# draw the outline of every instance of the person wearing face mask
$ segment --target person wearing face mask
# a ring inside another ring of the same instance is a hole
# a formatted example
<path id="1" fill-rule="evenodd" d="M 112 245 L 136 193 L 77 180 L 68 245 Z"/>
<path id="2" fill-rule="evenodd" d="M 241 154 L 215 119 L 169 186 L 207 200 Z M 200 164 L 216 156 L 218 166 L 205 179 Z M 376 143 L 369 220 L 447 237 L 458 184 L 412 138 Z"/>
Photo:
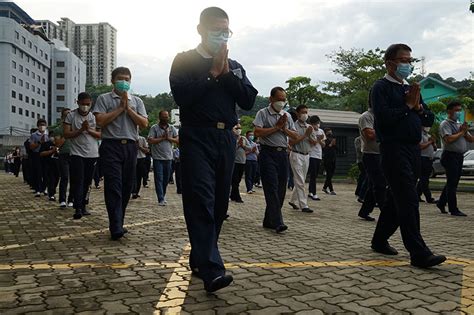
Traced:
<path id="1" fill-rule="evenodd" d="M 73 190 L 70 184 L 69 190 L 69 194 L 67 197 L 67 204 L 66 201 L 66 193 L 69 181 L 70 169 L 70 153 L 71 145 L 70 140 L 65 138 L 64 135 L 63 122 L 64 124 L 65 119 L 71 110 L 68 108 L 63 108 L 61 112 L 61 123 L 54 129 L 55 139 L 55 143 L 59 150 L 59 171 L 60 175 L 59 190 L 59 202 L 61 208 L 66 208 L 66 206 L 73 207 Z"/>
<path id="2" fill-rule="evenodd" d="M 44 175 L 44 169 L 40 155 L 41 145 L 49 141 L 49 138 L 46 132 L 47 126 L 47 122 L 43 119 L 38 119 L 37 124 L 38 130 L 31 135 L 29 145 L 32 155 L 32 167 L 31 172 L 32 176 L 32 180 L 35 192 L 35 197 L 40 197 L 41 193 L 45 192 L 46 186 L 46 178 Z"/>
<path id="3" fill-rule="evenodd" d="M 70 168 L 71 176 L 71 184 L 73 191 L 74 206 L 75 212 L 72 218 L 79 219 L 85 215 L 90 215 L 90 213 L 86 208 L 86 197 L 93 179 L 94 166 L 99 156 L 98 140 L 101 136 L 101 132 L 99 128 L 96 124 L 96 118 L 90 111 L 92 103 L 92 98 L 87 92 L 80 92 L 77 98 L 78 108 L 69 112 L 63 123 L 64 137 L 70 140 L 70 163 L 74 166 Z"/>
<path id="4" fill-rule="evenodd" d="M 289 202 L 289 204 L 293 209 L 312 214 L 313 210 L 309 208 L 305 191 L 305 183 L 309 165 L 309 152 L 311 148 L 311 145 L 315 145 L 317 141 L 313 134 L 313 127 L 307 123 L 308 117 L 308 109 L 306 105 L 299 105 L 296 109 L 297 119 L 295 122 L 295 128 L 298 135 L 297 139 L 290 139 L 289 143 L 291 147 L 291 151 L 289 157 L 290 165 L 293 173 L 294 185 L 292 196 Z"/>
<path id="5" fill-rule="evenodd" d="M 174 59 L 170 73 L 170 85 L 173 96 L 180 109 L 180 157 L 182 181 L 182 197 L 185 218 L 191 246 L 191 252 L 189 260 L 192 273 L 203 280 L 205 291 L 213 292 L 228 286 L 233 280 L 232 275 L 226 275 L 226 271 L 217 245 L 222 225 L 227 215 L 232 174 L 235 158 L 236 140 L 232 129 L 238 122 L 236 106 L 249 111 L 253 106 L 258 92 L 251 84 L 242 65 L 227 57 L 229 53 L 227 43 L 232 34 L 229 28 L 229 17 L 225 11 L 216 7 L 208 7 L 201 12 L 197 29 L 202 41 L 195 49 L 180 53 Z"/>
<path id="6" fill-rule="evenodd" d="M 112 71 L 112 76 L 113 91 L 100 95 L 97 99 L 93 111 L 97 124 L 101 129 L 102 141 L 99 148 L 100 160 L 100 165 L 104 178 L 104 196 L 109 219 L 109 229 L 112 240 L 120 240 L 128 231 L 124 226 L 126 208 L 130 199 L 133 186 L 133 178 L 135 178 L 137 153 L 138 128 L 142 129 L 148 127 L 148 118 L 143 101 L 138 97 L 130 94 L 131 71 L 125 67 L 118 67 Z"/>
<path id="7" fill-rule="evenodd" d="M 298 137 L 298 133 L 295 130 L 294 122 L 289 113 L 283 110 L 287 103 L 286 92 L 282 87 L 274 87 L 270 93 L 270 105 L 258 111 L 253 122 L 255 136 L 259 137 L 260 143 L 260 153 L 259 157 L 260 173 L 265 197 L 266 205 L 265 213 L 263 223 L 263 228 L 273 229 L 277 233 L 281 233 L 288 229 L 283 220 L 281 209 L 284 202 L 287 187 L 289 168 L 288 151 L 288 137 L 295 141 Z"/>
<path id="8" fill-rule="evenodd" d="M 55 143 L 54 131 L 50 129 L 48 134 L 49 138 L 49 141 L 43 143 L 40 148 L 40 156 L 42 160 L 42 165 L 46 182 L 47 189 L 49 201 L 54 201 L 56 200 L 55 196 L 59 179 L 59 168 L 58 153 L 59 149 Z"/>
<path id="9" fill-rule="evenodd" d="M 251 194 L 255 192 L 253 188 L 254 188 L 254 181 L 256 177 L 258 165 L 258 157 L 259 153 L 258 144 L 254 140 L 254 136 L 253 131 L 249 130 L 246 134 L 246 138 L 249 144 L 249 149 L 245 151 L 246 156 L 245 173 L 245 181 L 247 192 L 247 194 Z"/>
<path id="10" fill-rule="evenodd" d="M 320 118 L 316 115 L 314 115 L 309 118 L 309 122 L 313 127 L 313 136 L 312 138 L 316 140 L 315 144 L 311 143 L 311 148 L 309 152 L 309 165 L 308 172 L 310 175 L 308 190 L 309 192 L 308 197 L 313 200 L 318 201 L 320 200 L 316 192 L 316 183 L 317 177 L 320 171 L 320 165 L 321 167 L 323 148 L 325 147 L 325 143 L 326 137 L 324 131 L 320 127 Z"/>
<path id="11" fill-rule="evenodd" d="M 241 125 L 237 124 L 234 129 L 234 131 L 236 138 L 236 153 L 234 167 L 232 177 L 232 183 L 231 187 L 230 200 L 239 203 L 244 203 L 240 195 L 239 188 L 240 183 L 245 169 L 246 157 L 246 152 L 252 149 L 246 137 L 241 136 Z"/>
<path id="12" fill-rule="evenodd" d="M 393 44 L 386 49 L 384 57 L 385 65 L 387 72 L 385 77 L 376 81 L 371 89 L 370 100 L 375 118 L 375 132 L 380 145 L 381 163 L 384 175 L 389 188 L 372 240 L 372 249 L 379 253 L 387 255 L 397 255 L 398 251 L 389 245 L 388 241 L 399 226 L 403 242 L 410 255 L 411 265 L 416 267 L 427 268 L 443 263 L 447 258 L 442 255 L 434 255 L 424 241 L 420 229 L 420 222 L 419 203 L 416 188 L 416 175 L 418 171 L 421 157 L 419 143 L 421 139 L 420 131 L 422 126 L 430 127 L 434 121 L 434 116 L 421 99 L 419 83 L 410 86 L 406 80 L 413 70 L 411 54 L 411 48 L 404 44 Z"/>
<path id="13" fill-rule="evenodd" d="M 466 144 L 474 142 L 474 136 L 469 133 L 469 126 L 466 122 L 460 123 L 462 108 L 462 104 L 458 101 L 452 101 L 447 106 L 447 110 L 448 118 L 441 123 L 439 128 L 443 146 L 443 152 L 441 158 L 441 165 L 445 168 L 447 180 L 441 195 L 436 205 L 442 213 L 447 213 L 445 209 L 447 203 L 450 214 L 454 216 L 467 216 L 457 206 L 457 201 L 456 192 L 462 171 L 463 159 L 464 154 L 468 149 Z"/>
<path id="14" fill-rule="evenodd" d="M 148 142 L 151 146 L 151 150 L 153 161 L 154 180 L 156 193 L 159 206 L 166 206 L 166 191 L 171 175 L 171 169 L 173 157 L 173 144 L 179 144 L 178 134 L 176 128 L 172 125 L 169 124 L 169 113 L 163 110 L 159 112 L 159 123 L 152 126 L 150 129 L 148 136 Z"/>
<path id="15" fill-rule="evenodd" d="M 421 157 L 421 165 L 419 173 L 420 177 L 417 184 L 417 190 L 420 203 L 425 201 L 420 197 L 424 194 L 427 203 L 433 204 L 437 202 L 433 197 L 429 185 L 429 179 L 431 175 L 433 162 L 434 154 L 437 149 L 436 142 L 429 133 L 431 127 L 422 127 L 422 139 L 420 143 Z"/>
<path id="16" fill-rule="evenodd" d="M 333 188 L 332 179 L 335 173 L 336 165 L 336 153 L 337 149 L 336 140 L 331 129 L 329 128 L 325 128 L 324 131 L 326 137 L 325 144 L 323 151 L 323 160 L 324 168 L 326 172 L 326 176 L 322 191 L 328 194 L 333 195 L 337 195 Z"/>

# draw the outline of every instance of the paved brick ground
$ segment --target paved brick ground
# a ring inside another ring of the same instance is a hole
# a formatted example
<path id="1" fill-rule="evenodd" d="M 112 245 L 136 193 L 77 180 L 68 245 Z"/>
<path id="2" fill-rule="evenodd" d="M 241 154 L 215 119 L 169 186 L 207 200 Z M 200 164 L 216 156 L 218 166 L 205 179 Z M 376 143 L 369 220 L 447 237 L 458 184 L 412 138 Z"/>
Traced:
<path id="1" fill-rule="evenodd" d="M 451 259 L 445 264 L 429 271 L 412 268 L 408 264 L 408 256 L 397 233 L 391 242 L 401 253 L 393 259 L 372 253 L 368 244 L 376 223 L 357 220 L 358 205 L 353 198 L 353 185 L 336 185 L 337 196 L 323 195 L 321 201 L 309 204 L 317 211 L 309 215 L 292 209 L 285 203 L 284 216 L 289 229 L 285 234 L 277 235 L 260 227 L 265 203 L 261 189 L 255 195 L 243 195 L 244 204 L 230 204 L 230 218 L 224 225 L 220 247 L 229 272 L 234 275 L 235 284 L 214 295 L 206 295 L 199 279 L 191 278 L 186 264 L 187 236 L 179 197 L 171 186 L 167 207 L 158 207 L 152 188 L 142 189 L 142 198 L 130 202 L 126 222 L 131 233 L 119 242 L 110 242 L 107 230 L 107 218 L 101 190 L 93 190 L 91 197 L 92 216 L 72 221 L 73 209 L 62 210 L 44 197 L 36 199 L 19 178 L 0 174 L 0 314 L 80 314 L 129 313 L 150 314 L 154 313 L 231 314 L 259 314 L 296 313 L 300 314 L 357 313 L 431 314 L 474 313 L 474 194 L 460 194 L 460 206 L 470 217 L 460 218 L 440 214 L 434 206 L 422 204 L 422 230 L 427 242 L 435 252 L 446 254 Z"/>

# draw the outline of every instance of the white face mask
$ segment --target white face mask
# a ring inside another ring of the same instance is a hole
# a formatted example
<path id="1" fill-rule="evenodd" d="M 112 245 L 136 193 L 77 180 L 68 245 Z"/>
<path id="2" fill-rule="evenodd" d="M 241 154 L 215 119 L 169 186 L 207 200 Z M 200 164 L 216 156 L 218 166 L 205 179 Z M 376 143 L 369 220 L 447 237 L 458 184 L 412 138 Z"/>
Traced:
<path id="1" fill-rule="evenodd" d="M 39 126 L 38 128 L 40 132 L 45 132 L 46 130 L 46 126 L 42 125 L 43 126 Z"/>
<path id="2" fill-rule="evenodd" d="M 241 129 L 236 129 L 235 132 L 236 135 L 241 135 L 242 131 Z"/>
<path id="3" fill-rule="evenodd" d="M 89 111 L 90 107 L 91 106 L 85 105 L 79 105 L 79 108 L 81 112 L 86 113 Z"/>
<path id="4" fill-rule="evenodd" d="M 430 133 L 431 128 L 429 127 L 424 127 L 424 131 L 428 133 L 429 131 Z"/>
<path id="5" fill-rule="evenodd" d="M 306 122 L 308 118 L 308 114 L 301 114 L 300 116 L 300 120 L 304 122 Z"/>
<path id="6" fill-rule="evenodd" d="M 278 102 L 273 102 L 272 105 L 275 111 L 279 112 L 285 107 L 286 103 L 287 102 L 281 101 L 276 101 Z"/>

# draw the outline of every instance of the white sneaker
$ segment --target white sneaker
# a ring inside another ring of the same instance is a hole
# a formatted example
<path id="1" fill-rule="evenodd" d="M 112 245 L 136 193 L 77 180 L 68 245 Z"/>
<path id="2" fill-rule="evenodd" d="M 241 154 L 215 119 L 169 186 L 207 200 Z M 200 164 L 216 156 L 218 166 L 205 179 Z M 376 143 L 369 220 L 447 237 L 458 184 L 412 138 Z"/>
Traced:
<path id="1" fill-rule="evenodd" d="M 161 203 L 160 201 L 158 205 L 161 206 L 166 206 L 166 204 L 163 200 Z"/>
<path id="2" fill-rule="evenodd" d="M 35 197 L 40 197 L 41 195 L 41 193 L 40 192 L 36 192 Z"/>
<path id="3" fill-rule="evenodd" d="M 253 194 L 253 191 L 251 190 L 246 192 L 248 193 L 246 194 Z"/>
<path id="4" fill-rule="evenodd" d="M 166 206 L 167 204 L 167 200 L 165 200 L 163 201 Z"/>
<path id="5" fill-rule="evenodd" d="M 69 207 L 73 207 L 74 206 L 73 202 L 70 202 L 66 205 Z"/>
<path id="6" fill-rule="evenodd" d="M 65 203 L 64 201 L 60 203 L 60 207 L 62 208 L 66 208 L 67 205 L 66 202 Z"/>

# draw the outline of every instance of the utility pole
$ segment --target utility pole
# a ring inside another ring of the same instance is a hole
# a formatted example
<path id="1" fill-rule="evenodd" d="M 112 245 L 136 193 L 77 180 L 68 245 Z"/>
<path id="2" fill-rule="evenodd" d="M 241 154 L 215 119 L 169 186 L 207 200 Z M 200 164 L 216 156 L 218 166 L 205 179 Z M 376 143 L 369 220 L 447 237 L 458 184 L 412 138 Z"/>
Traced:
<path id="1" fill-rule="evenodd" d="M 424 78 L 425 76 L 425 72 L 426 74 L 425 67 L 425 56 L 422 56 L 421 59 L 421 74 Z"/>

